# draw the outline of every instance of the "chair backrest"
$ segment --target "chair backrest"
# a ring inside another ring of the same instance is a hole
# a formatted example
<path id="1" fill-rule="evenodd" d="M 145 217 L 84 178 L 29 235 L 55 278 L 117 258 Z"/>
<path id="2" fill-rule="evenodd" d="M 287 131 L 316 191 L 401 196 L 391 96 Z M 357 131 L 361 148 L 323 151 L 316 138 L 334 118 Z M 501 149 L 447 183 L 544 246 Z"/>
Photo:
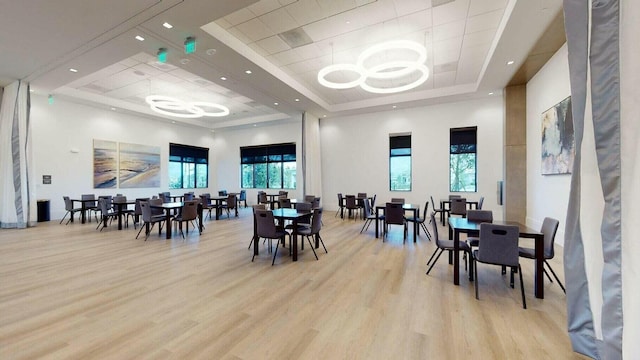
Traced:
<path id="1" fill-rule="evenodd" d="M 239 201 L 246 201 L 246 190 L 241 190 L 239 196 Z"/>
<path id="2" fill-rule="evenodd" d="M 262 192 L 261 192 L 259 193 L 258 194 L 258 202 L 261 203 L 268 203 L 266 193 Z"/>
<path id="3" fill-rule="evenodd" d="M 436 210 L 441 211 L 442 209 L 440 207 L 436 208 L 436 204 L 433 199 L 433 198 L 432 194 L 430 197 L 431 201 L 434 211 Z"/>
<path id="4" fill-rule="evenodd" d="M 164 213 L 164 209 L 160 208 L 151 208 L 151 214 L 149 215 L 163 215 Z M 149 202 L 148 201 L 150 207 L 153 205 L 161 205 L 164 203 L 162 199 L 150 199 Z"/>
<path id="5" fill-rule="evenodd" d="M 190 201 L 194 199 L 194 194 L 192 193 L 184 193 L 183 197 L 183 201 Z"/>
<path id="6" fill-rule="evenodd" d="M 313 234 L 317 234 L 320 232 L 322 225 L 322 217 L 323 209 L 321 208 L 317 208 L 313 210 L 313 215 L 311 223 L 311 233 Z"/>
<path id="7" fill-rule="evenodd" d="M 310 212 L 312 208 L 312 204 L 310 203 L 304 202 L 300 202 L 295 204 L 295 207 L 298 212 Z"/>
<path id="8" fill-rule="evenodd" d="M 191 200 L 189 201 L 185 201 L 181 209 L 181 217 L 183 221 L 192 220 L 196 219 L 197 217 L 197 205 L 198 201 L 196 200 Z"/>
<path id="9" fill-rule="evenodd" d="M 426 221 L 427 218 L 429 203 L 428 199 L 425 204 L 425 207 L 423 211 L 423 219 L 425 219 Z"/>
<path id="10" fill-rule="evenodd" d="M 453 195 L 451 193 L 448 197 L 450 201 L 451 200 L 455 198 L 460 198 L 463 196 L 459 195 Z"/>
<path id="11" fill-rule="evenodd" d="M 466 198 L 462 198 L 458 197 L 459 198 L 451 198 L 450 201 L 451 199 L 450 213 L 453 215 L 459 215 L 466 216 L 467 206 L 466 202 Z"/>
<path id="12" fill-rule="evenodd" d="M 374 194 L 371 200 L 371 204 L 370 204 L 371 206 L 370 207 L 372 211 L 375 211 L 375 205 L 377 194 Z"/>
<path id="13" fill-rule="evenodd" d="M 493 215 L 491 210 L 467 210 L 467 217 L 468 221 L 481 222 L 486 222 L 490 223 L 493 222 Z"/>
<path id="14" fill-rule="evenodd" d="M 399 203 L 387 202 L 385 210 L 385 222 L 388 224 L 397 224 L 404 225 L 404 210 L 402 207 L 403 204 Z"/>
<path id="15" fill-rule="evenodd" d="M 479 261 L 498 265 L 513 266 L 518 266 L 519 262 L 519 251 L 518 246 L 519 230 L 518 226 L 503 225 L 483 223 L 480 226 L 480 239 L 477 257 Z"/>
<path id="16" fill-rule="evenodd" d="M 559 222 L 558 220 L 548 217 L 543 220 L 541 231 L 544 236 L 544 255 L 545 259 L 550 259 L 554 257 L 554 248 L 555 236 L 558 228 Z"/>
<path id="17" fill-rule="evenodd" d="M 107 215 L 109 212 L 110 207 L 111 209 L 111 200 L 110 198 L 102 197 L 98 199 L 98 207 L 102 213 L 103 215 Z"/>
<path id="18" fill-rule="evenodd" d="M 280 208 L 291 208 L 291 199 L 287 198 L 281 198 L 283 199 L 279 199 L 279 204 Z"/>
<path id="19" fill-rule="evenodd" d="M 113 203 L 120 203 L 125 202 L 127 201 L 126 197 L 127 196 L 117 195 L 113 197 L 112 200 Z"/>
<path id="20" fill-rule="evenodd" d="M 69 196 L 63 196 L 63 198 L 65 205 L 65 210 L 70 211 L 73 209 L 72 201 L 71 201 Z"/>
<path id="21" fill-rule="evenodd" d="M 277 193 L 280 195 L 283 195 L 288 196 L 288 191 L 281 190 Z"/>
<path id="22" fill-rule="evenodd" d="M 209 193 L 205 193 L 200 195 L 201 202 L 203 206 L 203 207 L 207 207 L 210 205 L 211 205 L 210 195 Z"/>
<path id="23" fill-rule="evenodd" d="M 484 196 L 481 196 L 479 200 L 477 205 L 477 209 L 480 210 L 482 209 L 484 200 Z"/>
<path id="24" fill-rule="evenodd" d="M 158 194 L 160 199 L 161 199 L 162 203 L 167 203 L 171 201 L 170 198 L 170 194 L 166 192 L 162 192 Z"/>
<path id="25" fill-rule="evenodd" d="M 372 214 L 371 206 L 369 200 L 370 199 L 364 199 L 363 203 L 364 209 L 366 216 L 368 216 Z"/>
<path id="26" fill-rule="evenodd" d="M 268 238 L 277 238 L 277 232 L 274 218 L 272 210 L 265 210 L 255 209 L 256 225 L 256 233 L 259 237 Z"/>
<path id="27" fill-rule="evenodd" d="M 365 198 L 367 197 L 367 193 L 357 193 L 357 197 L 360 198 Z"/>
<path id="28" fill-rule="evenodd" d="M 338 199 L 338 205 L 341 206 L 342 206 L 343 201 L 343 197 L 342 193 L 338 193 L 337 195 Z"/>
<path id="29" fill-rule="evenodd" d="M 146 198 L 138 198 L 135 200 L 134 213 L 136 215 L 141 215 L 142 213 L 142 211 L 140 203 L 144 201 L 148 201 L 150 199 Z"/>
<path id="30" fill-rule="evenodd" d="M 321 199 L 320 197 L 314 197 L 313 201 L 311 201 L 312 208 L 318 208 L 320 207 L 320 203 Z"/>
<path id="31" fill-rule="evenodd" d="M 228 195 L 227 190 L 219 190 L 218 192 L 218 196 L 226 196 Z"/>
<path id="32" fill-rule="evenodd" d="M 436 246 L 440 248 L 444 246 L 443 245 L 444 240 L 439 237 L 438 231 L 437 222 L 435 218 L 435 212 L 430 213 L 430 220 L 429 225 L 431 229 L 431 234 L 433 239 L 435 239 Z"/>
<path id="33" fill-rule="evenodd" d="M 312 203 L 315 198 L 315 195 L 305 195 L 304 197 L 304 201 L 307 202 Z"/>
<path id="34" fill-rule="evenodd" d="M 346 207 L 349 208 L 356 208 L 356 200 L 355 195 L 346 195 Z"/>
<path id="35" fill-rule="evenodd" d="M 405 203 L 405 199 L 403 198 L 391 198 L 391 202 L 394 203 L 398 203 L 403 204 Z"/>
<path id="36" fill-rule="evenodd" d="M 141 215 L 143 222 L 147 223 L 151 221 L 151 209 L 149 203 L 149 201 L 140 201 Z"/>
<path id="37" fill-rule="evenodd" d="M 227 208 L 230 209 L 235 209 L 237 204 L 237 198 L 235 194 L 229 194 L 227 200 Z"/>
<path id="38" fill-rule="evenodd" d="M 82 194 L 81 197 L 82 200 L 95 200 L 95 194 Z M 89 202 L 85 203 L 85 207 L 89 208 L 92 207 L 96 207 L 96 201 L 92 201 L 94 202 Z"/>

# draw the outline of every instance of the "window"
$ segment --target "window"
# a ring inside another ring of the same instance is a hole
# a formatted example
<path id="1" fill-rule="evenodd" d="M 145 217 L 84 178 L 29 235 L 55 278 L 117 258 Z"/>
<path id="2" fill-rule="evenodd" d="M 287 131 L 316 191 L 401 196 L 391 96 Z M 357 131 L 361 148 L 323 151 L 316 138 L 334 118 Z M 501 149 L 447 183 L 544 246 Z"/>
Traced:
<path id="1" fill-rule="evenodd" d="M 248 188 L 296 189 L 296 147 L 295 143 L 289 143 L 287 144 L 278 144 L 240 148 L 241 158 L 241 188 Z"/>
<path id="2" fill-rule="evenodd" d="M 208 187 L 208 155 L 209 149 L 191 146 L 170 143 L 169 162 L 169 188 L 173 189 L 188 188 L 204 188 Z"/>
<path id="3" fill-rule="evenodd" d="M 411 134 L 407 135 L 390 135 L 389 141 L 390 147 L 389 169 L 390 179 L 390 191 L 411 191 Z"/>
<path id="4" fill-rule="evenodd" d="M 456 128 L 450 129 L 450 192 L 477 192 L 477 160 L 476 156 L 477 138 L 477 127 L 471 127 L 467 128 Z"/>

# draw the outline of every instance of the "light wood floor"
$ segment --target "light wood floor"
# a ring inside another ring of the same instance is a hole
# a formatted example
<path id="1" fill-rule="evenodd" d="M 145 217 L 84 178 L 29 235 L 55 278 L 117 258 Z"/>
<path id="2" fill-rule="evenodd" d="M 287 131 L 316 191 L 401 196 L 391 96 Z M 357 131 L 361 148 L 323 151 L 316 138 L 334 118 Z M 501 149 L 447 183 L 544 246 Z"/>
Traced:
<path id="1" fill-rule="evenodd" d="M 363 221 L 341 220 L 327 210 L 322 232 L 329 254 L 320 249 L 317 262 L 307 243 L 297 263 L 292 262 L 287 250 L 279 253 L 274 267 L 262 242 L 260 256 L 252 263 L 248 246 L 252 232 L 251 211 L 242 209 L 239 219 L 205 221 L 205 233 L 191 232 L 184 241 L 177 233 L 171 241 L 158 236 L 156 229 L 147 241 L 136 239 L 133 227 L 119 232 L 114 226 L 97 233 L 95 223 L 60 225 L 55 220 L 27 230 L 0 230 L 0 359 L 445 359 L 581 359 L 571 349 L 566 329 L 565 297 L 558 285 L 546 283 L 544 301 L 533 297 L 532 261 L 522 260 L 529 309 L 522 309 L 519 288 L 511 289 L 497 266 L 480 265 L 480 300 L 475 300 L 473 286 L 463 275 L 460 287 L 452 284 L 452 269 L 444 254 L 429 276 L 425 275 L 426 261 L 436 246 L 421 236 L 417 243 L 402 244 L 402 228 L 393 226 L 387 242 L 374 238 L 373 224 L 367 233 L 359 234 Z M 561 275 L 561 254 L 551 262 Z"/>

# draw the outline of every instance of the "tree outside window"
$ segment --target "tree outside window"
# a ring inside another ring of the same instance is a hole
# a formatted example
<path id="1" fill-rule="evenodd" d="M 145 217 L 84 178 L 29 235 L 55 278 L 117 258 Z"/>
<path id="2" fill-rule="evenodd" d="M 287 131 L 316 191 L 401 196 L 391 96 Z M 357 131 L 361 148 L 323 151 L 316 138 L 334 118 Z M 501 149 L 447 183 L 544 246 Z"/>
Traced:
<path id="1" fill-rule="evenodd" d="M 450 192 L 477 192 L 477 156 L 476 152 L 477 146 L 477 127 L 472 127 L 468 128 L 456 128 L 450 129 Z"/>
<path id="2" fill-rule="evenodd" d="M 389 168 L 390 190 L 393 191 L 411 191 L 411 134 L 407 135 L 390 135 L 390 149 Z"/>
<path id="3" fill-rule="evenodd" d="M 242 188 L 296 189 L 296 147 L 295 143 L 288 143 L 286 144 L 279 144 L 245 147 L 240 148 L 241 158 L 241 184 Z"/>

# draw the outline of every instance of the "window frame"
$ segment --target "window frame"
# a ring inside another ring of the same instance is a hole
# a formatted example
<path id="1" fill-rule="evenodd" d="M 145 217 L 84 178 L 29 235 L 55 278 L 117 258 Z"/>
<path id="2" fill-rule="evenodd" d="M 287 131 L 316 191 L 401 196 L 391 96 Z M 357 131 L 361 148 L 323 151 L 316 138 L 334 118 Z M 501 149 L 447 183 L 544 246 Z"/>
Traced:
<path id="1" fill-rule="evenodd" d="M 298 182 L 294 180 L 293 187 L 285 187 L 285 171 L 291 168 L 284 165 L 294 163 L 297 178 L 297 170 L 296 143 L 281 143 L 265 145 L 240 147 L 240 187 L 243 189 L 282 189 L 295 190 Z M 273 164 L 279 164 L 279 174 L 276 175 L 279 177 L 279 186 L 271 183 L 273 179 L 269 175 Z M 264 177 L 264 185 L 260 178 L 256 176 L 256 165 L 265 165 Z M 246 183 L 244 178 L 245 170 L 249 165 L 251 168 L 251 184 Z M 255 182 L 259 180 L 259 185 Z"/>
<path id="2" fill-rule="evenodd" d="M 478 163 L 477 140 L 477 126 L 471 126 L 473 127 L 450 128 L 449 157 L 449 188 L 450 192 L 466 192 L 471 193 L 478 192 Z M 453 155 L 474 154 L 473 163 L 473 190 L 465 190 L 464 183 L 461 190 L 458 186 L 454 188 L 453 161 Z"/>
<path id="3" fill-rule="evenodd" d="M 208 188 L 209 172 L 209 164 L 208 160 L 209 154 L 209 148 L 198 147 L 194 146 L 174 143 L 169 143 L 169 163 L 175 163 L 180 164 L 180 187 L 176 187 L 171 183 L 170 172 L 169 173 L 169 189 L 189 189 Z M 192 183 L 185 187 L 185 165 L 187 168 L 193 166 L 193 176 Z M 202 165 L 206 165 L 204 167 L 205 186 L 198 186 L 199 182 L 198 180 L 200 175 L 198 169 L 202 169 Z"/>
<path id="4" fill-rule="evenodd" d="M 400 134 L 389 134 L 389 190 L 396 192 L 408 192 L 412 191 L 412 167 L 413 163 L 412 161 L 411 138 L 411 133 L 402 133 Z M 398 189 L 393 187 L 394 181 L 394 177 L 392 173 L 392 164 L 394 159 L 407 157 L 408 156 L 409 162 L 409 167 L 408 188 Z M 402 153 L 402 149 L 408 149 L 408 153 Z M 399 151 L 394 153 L 394 150 L 401 150 Z"/>

